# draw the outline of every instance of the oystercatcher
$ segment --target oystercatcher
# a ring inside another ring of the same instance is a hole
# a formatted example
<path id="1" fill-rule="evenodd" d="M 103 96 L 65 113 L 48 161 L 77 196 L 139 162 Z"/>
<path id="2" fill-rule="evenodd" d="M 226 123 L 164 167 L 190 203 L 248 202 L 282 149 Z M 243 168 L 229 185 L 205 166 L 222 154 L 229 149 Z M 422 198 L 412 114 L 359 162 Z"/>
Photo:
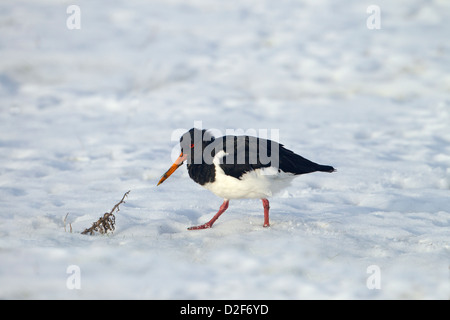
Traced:
<path id="1" fill-rule="evenodd" d="M 318 164 L 304 158 L 287 149 L 281 144 L 274 141 L 250 136 L 237 136 L 229 135 L 218 138 L 214 138 L 207 130 L 203 129 L 192 128 L 180 138 L 181 153 L 169 170 L 163 174 L 157 185 L 161 184 L 179 167 L 186 161 L 189 175 L 194 181 L 225 200 L 219 210 L 211 220 L 205 224 L 188 228 L 188 230 L 195 230 L 211 228 L 220 215 L 227 210 L 230 199 L 257 198 L 262 200 L 264 211 L 264 227 L 269 227 L 269 202 L 267 198 L 289 185 L 294 176 L 318 171 L 330 173 L 336 171 L 332 166 Z"/>

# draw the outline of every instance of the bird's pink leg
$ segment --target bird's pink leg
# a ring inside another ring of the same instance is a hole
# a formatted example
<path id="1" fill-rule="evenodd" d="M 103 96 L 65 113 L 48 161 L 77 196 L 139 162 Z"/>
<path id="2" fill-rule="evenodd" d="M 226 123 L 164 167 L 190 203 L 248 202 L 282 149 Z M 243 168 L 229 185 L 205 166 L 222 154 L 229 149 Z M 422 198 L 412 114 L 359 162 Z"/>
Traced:
<path id="1" fill-rule="evenodd" d="M 221 206 L 219 210 L 213 218 L 208 222 L 202 225 L 188 228 L 188 230 L 198 230 L 211 228 L 215 221 L 219 218 L 221 214 L 227 210 L 229 204 L 229 200 L 225 200 Z"/>
<path id="2" fill-rule="evenodd" d="M 263 227 L 268 227 L 270 226 L 269 221 L 269 201 L 266 199 L 261 199 L 263 203 L 264 211 L 264 222 Z"/>

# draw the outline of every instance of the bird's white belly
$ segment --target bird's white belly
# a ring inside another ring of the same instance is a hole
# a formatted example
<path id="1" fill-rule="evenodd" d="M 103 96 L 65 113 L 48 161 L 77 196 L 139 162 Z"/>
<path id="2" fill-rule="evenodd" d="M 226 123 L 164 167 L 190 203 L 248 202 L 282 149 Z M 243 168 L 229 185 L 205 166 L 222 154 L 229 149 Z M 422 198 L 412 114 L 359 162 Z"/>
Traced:
<path id="1" fill-rule="evenodd" d="M 204 187 L 220 197 L 227 199 L 252 198 L 266 198 L 271 196 L 286 187 L 290 185 L 290 183 L 295 176 L 291 174 L 280 172 L 275 168 L 270 167 L 270 168 L 257 169 L 246 173 L 239 179 L 226 175 L 219 165 L 215 165 L 215 182 L 205 184 Z"/>

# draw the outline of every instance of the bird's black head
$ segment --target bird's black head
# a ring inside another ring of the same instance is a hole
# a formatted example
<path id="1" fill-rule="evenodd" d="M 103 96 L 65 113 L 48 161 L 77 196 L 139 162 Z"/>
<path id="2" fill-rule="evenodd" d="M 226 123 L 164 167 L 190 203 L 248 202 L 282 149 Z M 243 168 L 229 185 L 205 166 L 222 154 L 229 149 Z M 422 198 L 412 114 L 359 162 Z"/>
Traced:
<path id="1" fill-rule="evenodd" d="M 161 177 L 157 185 L 159 185 L 163 182 L 178 168 L 187 160 L 188 167 L 193 164 L 204 164 L 203 152 L 206 147 L 215 139 L 207 130 L 202 130 L 193 128 L 185 133 L 180 139 L 181 153 L 173 164 Z"/>
<path id="2" fill-rule="evenodd" d="M 181 136 L 180 141 L 181 153 L 187 157 L 187 164 L 199 164 L 203 162 L 203 152 L 207 145 L 214 141 L 214 136 L 205 129 L 201 130 L 196 128 L 192 128 Z"/>

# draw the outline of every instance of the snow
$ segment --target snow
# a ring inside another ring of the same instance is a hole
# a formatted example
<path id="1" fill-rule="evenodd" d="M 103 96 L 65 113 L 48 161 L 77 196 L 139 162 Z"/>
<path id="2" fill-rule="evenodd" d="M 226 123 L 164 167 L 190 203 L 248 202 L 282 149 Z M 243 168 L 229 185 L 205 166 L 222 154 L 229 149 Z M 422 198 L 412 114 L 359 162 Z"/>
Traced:
<path id="1" fill-rule="evenodd" d="M 123 0 L 112 3 L 79 0 L 81 29 L 67 29 L 69 1 L 3 1 L 0 6 L 0 292 L 1 299 L 446 299 L 450 298 L 450 85 L 449 2 L 441 0 L 376 1 L 381 13 L 381 29 L 369 29 L 366 24 L 368 2 L 316 0 L 295 1 Z M 159 177 L 168 169 L 177 154 L 179 134 L 197 124 L 225 134 L 227 129 L 278 130 L 280 140 L 286 147 L 311 160 L 336 167 L 337 173 L 316 173 L 296 178 L 290 187 L 271 199 L 271 228 L 263 228 L 263 208 L 260 200 L 235 200 L 210 230 L 188 231 L 187 227 L 209 221 L 223 201 L 189 179 L 185 167 L 179 169 L 163 184 L 156 187 Z M 129 189 L 129 196 L 116 215 L 116 229 L 113 234 L 89 236 L 79 234 L 115 205 Z M 72 276 L 79 276 L 80 289 L 70 289 Z M 80 274 L 72 274 L 70 266 L 78 266 Z"/>

